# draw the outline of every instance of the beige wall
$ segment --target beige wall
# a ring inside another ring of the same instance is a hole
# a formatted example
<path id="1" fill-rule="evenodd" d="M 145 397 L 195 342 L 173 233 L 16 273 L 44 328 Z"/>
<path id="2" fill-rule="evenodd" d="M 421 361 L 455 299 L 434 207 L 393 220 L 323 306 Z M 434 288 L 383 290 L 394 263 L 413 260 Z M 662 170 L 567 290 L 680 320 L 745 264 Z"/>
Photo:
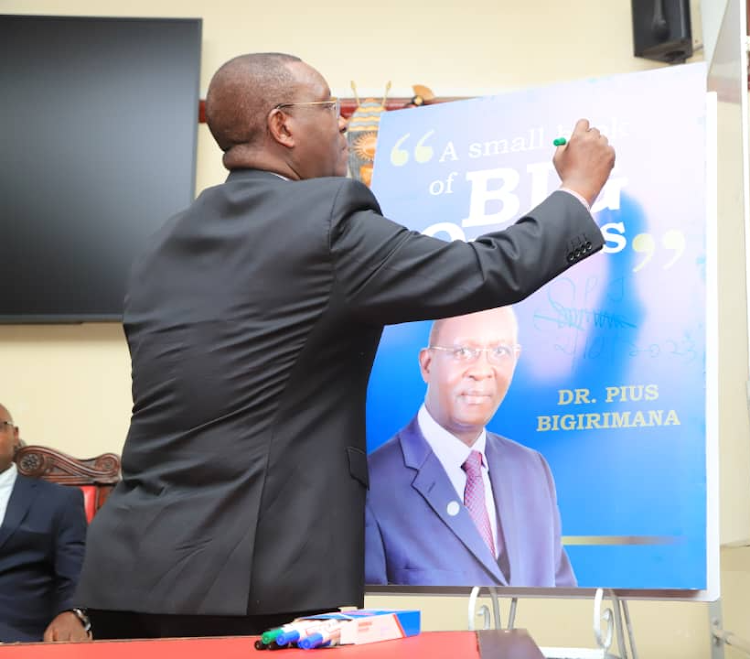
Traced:
<path id="1" fill-rule="evenodd" d="M 570 0 L 563 3 L 549 0 L 476 0 L 467 4 L 444 0 L 431 3 L 429 10 L 417 9 L 422 4 L 391 0 L 372 5 L 339 0 L 318 3 L 313 12 L 304 0 L 265 4 L 260 11 L 255 3 L 226 0 L 203 2 L 192 0 L 132 0 L 126 3 L 85 0 L 0 0 L 0 11 L 10 13 L 187 17 L 203 17 L 202 90 L 219 64 L 238 53 L 256 50 L 277 50 L 297 53 L 325 73 L 335 94 L 351 95 L 349 84 L 353 78 L 361 91 L 381 93 L 388 79 L 393 81 L 393 96 L 410 94 L 411 84 L 428 84 L 437 95 L 472 95 L 550 82 L 651 68 L 659 65 L 633 57 L 629 0 Z M 112 324 L 62 326 L 0 326 L 0 363 L 13 377 L 0 381 L 0 399 L 12 410 L 26 440 L 65 448 L 79 456 L 120 449 L 126 433 L 130 406 L 128 358 L 120 327 Z M 197 190 L 221 182 L 225 175 L 218 150 L 204 125 L 199 127 Z"/>
<path id="2" fill-rule="evenodd" d="M 194 0 L 131 0 L 127 3 L 86 0 L 0 0 L 0 12 L 11 13 L 187 17 L 203 17 L 202 90 L 206 88 L 212 72 L 225 60 L 244 51 L 272 50 L 296 53 L 326 74 L 335 95 L 350 96 L 349 81 L 355 80 L 362 94 L 380 93 L 389 79 L 393 82 L 392 96 L 408 95 L 412 84 L 427 84 L 439 95 L 475 95 L 530 85 L 646 69 L 657 65 L 633 57 L 629 0 L 475 0 L 460 3 L 450 0 L 427 3 L 382 0 L 376 4 L 325 0 L 313 4 L 299 0 L 263 4 L 233 0 L 201 2 Z M 128 354 L 120 326 L 112 323 L 62 326 L 0 326 L 0 364 L 5 376 L 0 381 L 0 400 L 11 409 L 26 441 L 55 446 L 84 458 L 105 451 L 120 452 L 126 433 L 131 402 Z M 634 602 L 631 606 L 641 658 L 704 657 L 709 654 L 708 619 L 704 603 Z M 592 646 L 590 602 L 533 599 L 521 602 L 517 623 L 528 628 L 541 644 Z M 750 602 L 750 561 L 747 549 L 734 549 L 728 555 L 729 566 L 724 570 L 725 610 L 734 630 L 750 637 L 750 627 L 743 612 Z M 423 608 L 426 629 L 466 628 L 466 600 L 459 598 L 372 598 L 367 604 Z M 199 127 L 197 191 L 224 179 L 217 150 L 204 126 Z M 730 413 L 747 415 L 741 400 Z"/>

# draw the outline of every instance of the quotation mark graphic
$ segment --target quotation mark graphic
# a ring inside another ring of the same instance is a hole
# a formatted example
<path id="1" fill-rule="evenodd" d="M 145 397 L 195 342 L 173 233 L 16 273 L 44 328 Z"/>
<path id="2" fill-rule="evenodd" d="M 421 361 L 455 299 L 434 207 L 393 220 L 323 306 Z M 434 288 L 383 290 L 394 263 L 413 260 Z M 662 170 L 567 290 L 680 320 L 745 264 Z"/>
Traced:
<path id="1" fill-rule="evenodd" d="M 684 252 L 686 244 L 684 233 L 676 229 L 666 231 L 662 237 L 662 244 L 665 248 L 674 252 L 674 256 L 666 263 L 661 268 L 665 270 L 671 267 L 680 257 Z M 653 257 L 656 247 L 656 242 L 653 236 L 647 233 L 643 233 L 636 235 L 632 242 L 632 247 L 635 252 L 642 253 L 646 255 L 637 266 L 633 268 L 633 272 L 637 272 L 643 268 Z"/>
<path id="2" fill-rule="evenodd" d="M 426 146 L 425 143 L 436 131 L 430 130 L 421 137 L 414 147 L 413 151 L 414 159 L 417 163 L 423 164 L 428 162 L 434 157 L 434 150 L 431 146 Z M 410 160 L 410 152 L 401 146 L 407 141 L 411 134 L 407 133 L 397 140 L 391 152 L 390 156 L 391 164 L 397 167 L 403 166 Z"/>

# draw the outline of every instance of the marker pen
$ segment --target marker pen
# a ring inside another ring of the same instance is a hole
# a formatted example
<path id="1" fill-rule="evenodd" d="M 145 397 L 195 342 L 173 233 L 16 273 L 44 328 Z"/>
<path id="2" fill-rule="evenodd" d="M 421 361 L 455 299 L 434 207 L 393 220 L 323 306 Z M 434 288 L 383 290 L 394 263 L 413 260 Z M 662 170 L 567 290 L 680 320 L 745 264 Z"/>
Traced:
<path id="1" fill-rule="evenodd" d="M 268 644 L 275 641 L 281 645 L 284 645 L 290 642 L 289 640 L 285 642 L 279 643 L 278 639 L 286 633 L 299 630 L 307 626 L 317 626 L 318 621 L 297 620 L 267 631 L 262 634 L 261 639 L 263 643 Z"/>
<path id="2" fill-rule="evenodd" d="M 567 142 L 566 138 L 562 137 L 558 137 L 560 138 L 556 138 L 553 142 L 553 145 L 557 147 L 562 146 L 564 146 Z"/>
<path id="3" fill-rule="evenodd" d="M 315 632 L 322 631 L 326 631 L 337 628 L 341 624 L 341 619 L 317 619 L 315 620 L 303 620 L 285 625 L 281 633 L 276 637 L 275 642 L 280 646 L 284 646 L 290 643 L 299 641 L 304 638 Z"/>
<path id="4" fill-rule="evenodd" d="M 274 628 L 265 632 L 261 636 L 261 642 L 266 645 L 274 641 L 283 630 L 282 628 Z"/>
<path id="5" fill-rule="evenodd" d="M 297 646 L 302 649 L 313 649 L 321 647 L 329 647 L 339 644 L 341 633 L 340 629 L 333 630 L 322 630 L 311 634 L 300 640 Z"/>

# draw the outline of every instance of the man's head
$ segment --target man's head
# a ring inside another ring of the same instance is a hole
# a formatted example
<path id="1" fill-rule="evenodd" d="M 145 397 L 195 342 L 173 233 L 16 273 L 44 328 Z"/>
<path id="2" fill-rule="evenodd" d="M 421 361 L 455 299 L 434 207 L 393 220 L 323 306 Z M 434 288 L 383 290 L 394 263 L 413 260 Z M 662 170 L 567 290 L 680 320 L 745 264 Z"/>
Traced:
<path id="1" fill-rule="evenodd" d="M 9 412 L 4 406 L 0 405 L 0 473 L 5 472 L 11 465 L 16 452 L 20 446 L 19 431 L 15 425 Z"/>
<path id="2" fill-rule="evenodd" d="M 276 53 L 258 53 L 239 56 L 224 64 L 211 79 L 206 100 L 206 117 L 208 126 L 218 145 L 224 152 L 224 164 L 228 169 L 255 168 L 276 172 L 292 179 L 304 179 L 346 175 L 348 147 L 345 135 L 346 123 L 340 115 L 338 102 L 332 98 L 328 84 L 317 71 L 294 56 Z"/>
<path id="3" fill-rule="evenodd" d="M 419 358 L 422 376 L 427 385 L 425 404 L 432 417 L 443 427 L 468 445 L 472 445 L 501 404 L 511 383 L 520 349 L 517 340 L 518 333 L 516 317 L 511 307 L 502 307 L 485 311 L 436 321 L 431 329 L 429 347 L 420 350 Z"/>

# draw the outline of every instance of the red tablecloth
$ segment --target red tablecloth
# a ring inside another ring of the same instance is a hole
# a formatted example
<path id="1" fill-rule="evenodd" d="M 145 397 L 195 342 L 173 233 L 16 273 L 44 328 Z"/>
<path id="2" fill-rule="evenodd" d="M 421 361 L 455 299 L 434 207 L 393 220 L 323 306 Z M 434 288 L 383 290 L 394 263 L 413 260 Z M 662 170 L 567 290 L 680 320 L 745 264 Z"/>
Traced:
<path id="1" fill-rule="evenodd" d="M 258 637 L 241 637 L 108 641 L 97 641 L 80 644 L 68 643 L 0 644 L 0 659 L 249 659 L 253 657 L 265 659 L 298 659 L 303 656 L 314 659 L 543 659 L 543 655 L 526 631 L 518 629 L 494 631 L 427 632 L 405 639 L 354 646 L 341 646 L 328 649 L 308 650 L 291 649 L 258 651 L 253 644 Z"/>
<path id="2" fill-rule="evenodd" d="M 247 659 L 252 656 L 267 659 L 284 659 L 303 655 L 311 659 L 430 659 L 477 659 L 479 655 L 476 633 L 472 632 L 426 632 L 414 637 L 357 646 L 342 646 L 330 649 L 312 650 L 287 649 L 274 651 L 259 651 L 254 648 L 255 637 L 242 637 L 113 641 L 96 641 L 89 643 L 28 644 L 0 645 L 0 659 Z"/>

